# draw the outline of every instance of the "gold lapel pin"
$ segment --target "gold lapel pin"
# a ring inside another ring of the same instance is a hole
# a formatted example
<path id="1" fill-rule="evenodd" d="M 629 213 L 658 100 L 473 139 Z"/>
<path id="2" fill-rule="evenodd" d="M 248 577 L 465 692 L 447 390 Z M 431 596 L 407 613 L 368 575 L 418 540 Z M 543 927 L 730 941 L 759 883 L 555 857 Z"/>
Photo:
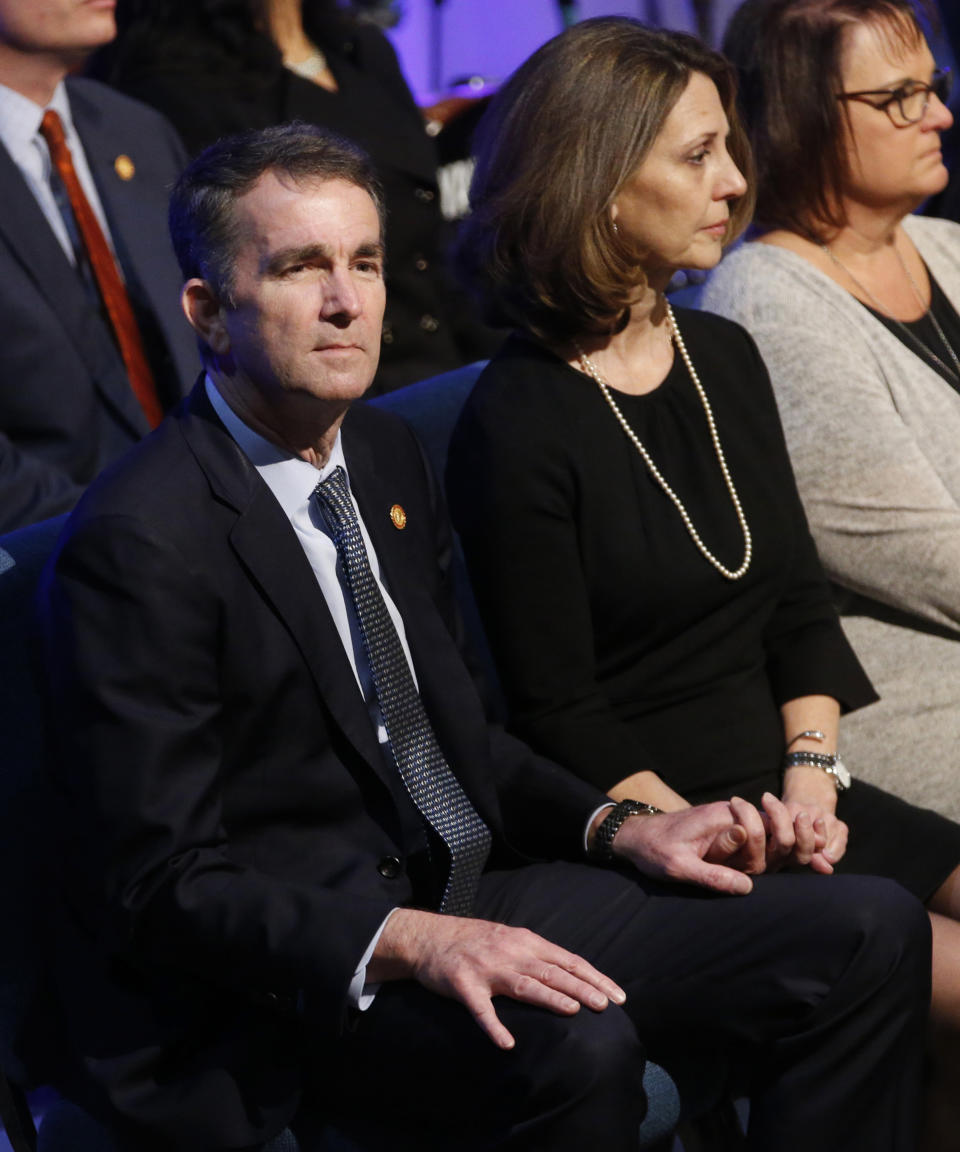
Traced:
<path id="1" fill-rule="evenodd" d="M 398 504 L 394 504 L 390 509 L 389 515 L 394 527 L 399 530 L 403 530 L 407 523 L 407 516 L 405 511 L 402 506 Z"/>
<path id="2" fill-rule="evenodd" d="M 114 164 L 115 172 L 122 181 L 128 181 L 132 179 L 135 173 L 135 165 L 131 158 L 125 154 L 121 154 L 116 157 Z"/>

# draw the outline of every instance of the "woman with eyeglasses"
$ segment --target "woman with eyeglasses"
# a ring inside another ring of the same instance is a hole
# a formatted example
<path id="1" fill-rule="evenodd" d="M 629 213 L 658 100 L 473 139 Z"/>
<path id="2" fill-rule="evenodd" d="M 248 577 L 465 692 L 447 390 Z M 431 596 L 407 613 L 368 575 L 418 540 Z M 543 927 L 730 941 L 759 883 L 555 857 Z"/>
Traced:
<path id="1" fill-rule="evenodd" d="M 960 227 L 951 222 L 911 215 L 926 198 L 942 190 L 949 178 L 940 151 L 940 133 L 950 125 L 949 74 L 938 69 L 909 0 L 748 0 L 733 16 L 723 48 L 740 70 L 742 110 L 758 162 L 757 205 L 753 239 L 726 257 L 709 282 L 703 306 L 741 322 L 755 337 L 772 378 L 802 499 L 824 567 L 834 584 L 845 629 L 882 699 L 844 722 L 843 755 L 856 774 L 917 803 L 960 818 Z"/>

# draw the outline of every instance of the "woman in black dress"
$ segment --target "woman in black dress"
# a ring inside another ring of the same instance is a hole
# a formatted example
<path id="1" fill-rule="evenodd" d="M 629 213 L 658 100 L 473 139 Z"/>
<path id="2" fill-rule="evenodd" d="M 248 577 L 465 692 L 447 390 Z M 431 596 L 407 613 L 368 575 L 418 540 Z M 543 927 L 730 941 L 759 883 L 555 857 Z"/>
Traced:
<path id="1" fill-rule="evenodd" d="M 448 468 L 448 496 L 517 732 L 547 754 L 621 799 L 668 809 L 739 794 L 760 806 L 768 837 L 768 870 L 787 865 L 892 875 L 927 903 L 935 926 L 934 1005 L 941 1019 L 960 1024 L 960 826 L 850 778 L 836 751 L 840 712 L 871 703 L 874 693 L 840 628 L 796 492 L 766 371 L 751 339 L 741 327 L 707 313 L 670 309 L 663 292 L 677 268 L 712 268 L 749 213 L 746 148 L 734 113 L 734 87 L 727 62 L 690 38 L 611 18 L 580 23 L 543 47 L 508 81 L 483 122 L 462 257 L 488 307 L 519 329 L 479 379 L 453 438 Z"/>
<path id="2" fill-rule="evenodd" d="M 166 114 L 193 155 L 224 135 L 298 119 L 325 127 L 358 142 L 372 158 L 383 186 L 387 211 L 387 304 L 380 365 L 372 392 L 386 391 L 490 353 L 498 338 L 481 324 L 464 293 L 456 290 L 446 267 L 446 234 L 439 203 L 436 150 L 388 39 L 374 26 L 356 21 L 333 0 L 117 0 L 118 39 L 95 56 L 90 73 Z"/>

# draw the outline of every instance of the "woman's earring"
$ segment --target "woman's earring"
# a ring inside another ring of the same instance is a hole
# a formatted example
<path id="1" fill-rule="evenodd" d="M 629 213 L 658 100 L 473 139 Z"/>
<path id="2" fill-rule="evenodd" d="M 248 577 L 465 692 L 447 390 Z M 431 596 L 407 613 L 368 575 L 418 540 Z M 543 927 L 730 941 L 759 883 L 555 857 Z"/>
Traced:
<path id="1" fill-rule="evenodd" d="M 619 228 L 617 223 L 615 219 L 612 222 L 612 227 L 615 234 L 619 234 Z"/>

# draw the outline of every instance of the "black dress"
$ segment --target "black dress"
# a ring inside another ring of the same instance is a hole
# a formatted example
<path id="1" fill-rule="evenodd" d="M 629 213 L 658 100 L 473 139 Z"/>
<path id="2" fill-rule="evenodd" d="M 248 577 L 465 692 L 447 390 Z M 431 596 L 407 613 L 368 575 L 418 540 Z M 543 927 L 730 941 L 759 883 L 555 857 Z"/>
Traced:
<path id="1" fill-rule="evenodd" d="M 753 560 L 745 578 L 729 582 L 703 558 L 593 381 L 525 338 L 513 337 L 480 377 L 452 440 L 447 478 L 449 500 L 516 730 L 535 747 L 605 789 L 640 770 L 650 769 L 693 803 L 740 794 L 756 802 L 767 788 L 779 794 L 784 738 L 779 706 L 796 697 L 820 693 L 838 699 L 844 711 L 870 703 L 876 695 L 840 628 L 800 504 L 767 374 L 753 341 L 742 328 L 711 314 L 680 310 L 677 321 L 710 400 L 726 459 L 753 537 Z M 740 566 L 744 539 L 721 473 L 700 401 L 679 355 L 661 386 L 642 397 L 617 393 L 618 406 L 686 507 L 706 547 L 729 569 Z M 894 876 L 925 900 L 960 862 L 960 826 L 857 781 L 840 799 L 838 814 L 852 826 L 844 869 Z"/>
<path id="2" fill-rule="evenodd" d="M 325 127 L 360 144 L 371 156 L 382 184 L 387 211 L 387 299 L 380 366 L 371 394 L 385 391 L 490 355 L 503 338 L 479 322 L 475 307 L 455 284 L 447 266 L 446 247 L 448 235 L 440 212 L 436 152 L 389 40 L 372 25 L 358 25 L 322 48 L 340 89 L 334 94 L 267 57 L 258 70 L 251 69 L 217 43 L 194 42 L 187 53 L 160 39 L 151 44 L 140 39 L 126 51 L 108 54 L 93 69 L 100 78 L 158 109 L 174 124 L 192 155 L 220 137 L 297 119 Z"/>

